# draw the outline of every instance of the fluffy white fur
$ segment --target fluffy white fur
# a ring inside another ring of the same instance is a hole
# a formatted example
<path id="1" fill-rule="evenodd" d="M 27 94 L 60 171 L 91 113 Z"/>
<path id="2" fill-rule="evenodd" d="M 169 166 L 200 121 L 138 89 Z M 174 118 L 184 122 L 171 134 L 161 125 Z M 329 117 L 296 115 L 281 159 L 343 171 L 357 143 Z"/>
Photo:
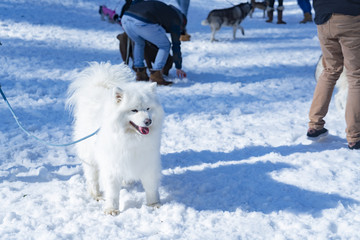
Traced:
<path id="1" fill-rule="evenodd" d="M 337 89 L 337 93 L 335 95 L 335 104 L 337 109 L 344 112 L 345 108 L 347 99 L 348 91 L 348 84 L 346 74 L 346 70 L 344 67 L 343 71 L 340 76 L 336 83 L 335 88 Z M 324 68 L 323 65 L 322 60 L 322 56 L 321 56 L 317 64 L 315 74 L 315 78 L 317 82 Z"/>
<path id="2" fill-rule="evenodd" d="M 74 138 L 78 139 L 87 135 L 100 128 L 98 134 L 76 145 L 78 157 L 83 161 L 83 167 L 89 193 L 98 201 L 101 197 L 100 188 L 104 193 L 105 204 L 104 208 L 105 214 L 117 215 L 119 211 L 119 193 L 123 181 L 141 181 L 146 194 L 147 205 L 159 205 L 158 189 L 161 176 L 160 143 L 162 124 L 164 112 L 157 98 L 156 91 L 156 83 L 142 82 L 136 82 L 134 75 L 126 64 L 114 65 L 107 63 L 91 63 L 89 67 L 82 71 L 74 82 L 69 87 L 69 92 L 68 104 L 72 109 L 74 116 Z"/>

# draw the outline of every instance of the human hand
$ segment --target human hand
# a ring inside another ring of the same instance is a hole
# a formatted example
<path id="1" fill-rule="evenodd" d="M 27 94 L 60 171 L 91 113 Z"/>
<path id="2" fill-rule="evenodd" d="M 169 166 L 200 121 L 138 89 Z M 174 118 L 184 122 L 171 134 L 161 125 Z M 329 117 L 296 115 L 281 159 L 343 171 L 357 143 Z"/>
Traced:
<path id="1" fill-rule="evenodd" d="M 176 73 L 177 77 L 182 78 L 187 77 L 186 72 L 184 72 L 184 71 L 180 69 L 176 69 Z"/>

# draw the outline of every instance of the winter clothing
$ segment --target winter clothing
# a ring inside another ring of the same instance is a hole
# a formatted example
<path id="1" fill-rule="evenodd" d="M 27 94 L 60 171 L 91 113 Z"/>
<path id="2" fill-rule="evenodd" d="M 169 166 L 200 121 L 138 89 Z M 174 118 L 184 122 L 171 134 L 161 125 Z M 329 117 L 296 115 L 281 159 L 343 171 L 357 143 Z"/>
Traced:
<path id="1" fill-rule="evenodd" d="M 269 10 L 267 11 L 268 19 L 267 21 L 266 19 L 266 22 L 271 23 L 273 20 L 273 14 L 274 10 L 272 9 L 273 10 Z"/>
<path id="2" fill-rule="evenodd" d="M 355 144 L 355 142 L 348 145 L 348 148 L 352 150 L 356 149 L 360 149 L 360 141 L 356 142 Z"/>
<path id="3" fill-rule="evenodd" d="M 153 65 L 153 69 L 157 70 L 161 70 L 164 66 L 168 57 L 171 45 L 166 35 L 165 29 L 160 26 L 161 25 L 146 23 L 144 22 L 129 16 L 125 14 L 122 19 L 122 25 L 129 38 L 135 42 L 134 49 L 134 67 L 138 68 L 140 67 L 144 67 L 144 52 L 146 41 L 151 42 L 159 48 Z"/>
<path id="4" fill-rule="evenodd" d="M 285 24 L 287 23 L 282 20 L 283 14 L 283 10 L 282 10 L 278 8 L 277 11 L 277 17 L 278 19 L 277 24 Z"/>
<path id="5" fill-rule="evenodd" d="M 179 10 L 172 6 L 159 1 L 140 1 L 130 6 L 128 10 L 125 11 L 122 20 L 122 25 L 125 31 L 128 35 L 135 43 L 135 49 L 134 54 L 138 61 L 135 61 L 135 67 L 142 67 L 143 65 L 139 59 L 143 59 L 144 42 L 146 40 L 156 45 L 159 49 L 153 68 L 156 70 L 161 70 L 166 61 L 169 52 L 170 46 L 166 33 L 170 33 L 172 46 L 173 58 L 176 68 L 181 70 L 182 64 L 182 60 L 180 48 L 180 35 L 185 33 L 187 20 L 184 14 L 182 14 Z"/>
<path id="6" fill-rule="evenodd" d="M 117 39 L 119 40 L 119 48 L 122 59 L 126 64 L 129 64 L 129 60 L 130 58 L 134 61 L 134 56 L 133 52 L 134 48 L 134 42 L 130 39 L 126 33 L 127 32 L 123 32 L 123 33 L 117 35 Z M 158 49 L 155 45 L 147 41 L 145 42 L 144 57 L 147 68 L 151 69 L 153 68 L 152 63 L 155 62 L 156 54 L 157 56 Z M 172 68 L 173 62 L 172 56 L 169 54 L 165 65 L 162 70 L 162 73 L 167 76 L 169 74 L 169 70 Z"/>
<path id="7" fill-rule="evenodd" d="M 312 22 L 313 20 L 312 21 L 312 16 L 309 12 L 305 12 L 307 13 L 304 13 L 304 19 L 299 22 L 299 23 L 303 23 Z"/>
<path id="8" fill-rule="evenodd" d="M 312 22 L 311 7 L 310 0 L 297 0 L 297 2 L 299 6 L 302 10 L 304 14 L 304 18 L 300 23 Z"/>
<path id="9" fill-rule="evenodd" d="M 134 69 L 136 73 L 136 80 L 139 81 L 148 81 L 149 79 L 149 78 L 146 72 L 146 67 L 142 67 L 140 68 L 134 68 Z"/>
<path id="10" fill-rule="evenodd" d="M 183 13 L 186 17 L 188 13 L 189 3 L 190 5 L 190 0 L 176 0 L 176 1 L 180 7 L 182 13 Z"/>
<path id="11" fill-rule="evenodd" d="M 283 0 L 278 0 L 278 4 L 277 11 L 278 15 L 277 17 L 278 19 L 277 24 L 286 24 L 286 22 L 284 22 L 282 18 L 283 18 L 283 11 L 284 9 L 283 4 Z M 275 0 L 269 0 L 269 4 L 267 8 L 268 21 L 267 19 L 266 22 L 271 23 L 273 20 L 273 16 Z"/>
<path id="12" fill-rule="evenodd" d="M 307 133 L 307 137 L 313 139 L 325 136 L 329 135 L 328 134 L 328 130 L 325 128 L 323 128 L 319 130 L 314 129 L 310 128 L 311 129 L 308 129 Z"/>
<path id="13" fill-rule="evenodd" d="M 167 81 L 164 79 L 160 70 L 150 70 L 150 79 L 152 82 L 156 82 L 159 85 L 171 85 L 172 83 L 171 81 Z"/>
<path id="14" fill-rule="evenodd" d="M 322 23 L 321 25 L 317 25 L 318 35 L 323 56 L 323 63 L 324 69 L 318 80 L 309 113 L 309 127 L 318 130 L 322 129 L 325 124 L 324 118 L 327 114 L 334 87 L 344 67 L 347 69 L 348 89 L 348 95 L 345 112 L 346 127 L 346 137 L 349 144 L 360 142 L 360 46 L 360 0 L 346 0 L 342 1 L 332 0 L 314 0 L 313 4 L 315 12 L 315 24 Z M 330 13 L 330 18 L 327 17 Z M 325 22 L 322 21 L 328 18 Z"/>
<path id="15" fill-rule="evenodd" d="M 178 4 L 180 8 L 182 13 L 187 17 L 189 5 L 190 5 L 190 0 L 176 0 L 176 1 Z M 190 35 L 187 32 L 183 33 L 180 37 L 180 41 L 190 41 L 191 35 Z"/>
<path id="16" fill-rule="evenodd" d="M 306 13 L 310 13 L 311 15 L 311 7 L 310 0 L 297 0 L 297 2 L 299 6 L 305 14 Z"/>
<path id="17" fill-rule="evenodd" d="M 360 15 L 360 5 L 359 7 L 360 1 L 358 0 L 340 0 L 342 1 L 336 0 L 313 0 L 313 5 L 315 12 L 315 18 L 314 20 L 317 25 L 323 24 L 324 23 L 330 19 L 333 13 L 336 13 L 345 15 L 356 16 Z"/>

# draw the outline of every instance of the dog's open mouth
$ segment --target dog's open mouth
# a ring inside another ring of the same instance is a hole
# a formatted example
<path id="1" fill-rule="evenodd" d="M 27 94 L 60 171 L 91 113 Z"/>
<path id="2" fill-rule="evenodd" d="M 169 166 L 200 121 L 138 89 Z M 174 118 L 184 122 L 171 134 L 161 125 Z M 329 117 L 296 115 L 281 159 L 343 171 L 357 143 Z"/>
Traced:
<path id="1" fill-rule="evenodd" d="M 130 123 L 139 133 L 143 135 L 147 135 L 149 132 L 149 128 L 147 127 L 141 127 L 137 125 L 131 121 L 130 122 Z"/>

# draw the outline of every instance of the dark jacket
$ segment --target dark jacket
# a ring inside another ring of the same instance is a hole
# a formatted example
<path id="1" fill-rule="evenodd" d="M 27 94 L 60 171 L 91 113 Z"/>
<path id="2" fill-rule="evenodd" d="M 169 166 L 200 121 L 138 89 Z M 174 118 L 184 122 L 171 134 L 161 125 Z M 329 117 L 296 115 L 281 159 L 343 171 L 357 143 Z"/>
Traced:
<path id="1" fill-rule="evenodd" d="M 318 25 L 322 24 L 328 21 L 333 13 L 356 16 L 360 15 L 360 0 L 313 0 L 313 7 L 315 11 L 315 17 L 314 22 Z"/>
<path id="2" fill-rule="evenodd" d="M 185 33 L 185 29 L 187 21 L 186 17 L 177 9 L 173 6 L 169 5 L 159 1 L 141 1 L 133 4 L 124 12 L 124 14 L 135 18 L 144 22 L 149 23 L 158 24 L 164 28 L 167 33 L 170 33 L 171 37 L 173 57 L 174 62 L 177 69 L 181 69 L 182 65 L 182 60 L 180 46 L 180 35 Z"/>

